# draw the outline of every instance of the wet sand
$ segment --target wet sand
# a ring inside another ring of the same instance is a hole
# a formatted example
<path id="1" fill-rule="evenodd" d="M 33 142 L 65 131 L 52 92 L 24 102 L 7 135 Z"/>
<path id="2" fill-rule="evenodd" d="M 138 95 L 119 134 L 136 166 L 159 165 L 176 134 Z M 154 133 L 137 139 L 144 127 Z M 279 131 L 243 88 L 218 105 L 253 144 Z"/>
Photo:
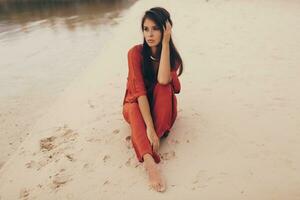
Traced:
<path id="1" fill-rule="evenodd" d="M 111 41 L 88 68 L 85 74 L 77 78 L 51 106 L 31 129 L 30 134 L 11 158 L 0 170 L 0 194 L 3 199 L 182 199 L 277 199 L 295 200 L 300 198 L 300 159 L 299 155 L 300 147 L 300 115 L 300 87 L 298 75 L 300 71 L 300 22 L 300 2 L 278 0 L 265 2 L 259 1 L 192 1 L 138 1 L 120 21 L 119 25 L 114 28 Z M 162 160 L 161 167 L 167 181 L 168 187 L 166 193 L 156 193 L 147 187 L 147 177 L 142 165 L 138 163 L 129 140 L 130 130 L 121 113 L 127 73 L 127 50 L 132 46 L 143 41 L 138 23 L 143 11 L 155 5 L 166 6 L 173 16 L 174 23 L 173 36 L 185 62 L 185 71 L 181 78 L 182 90 L 178 97 L 178 118 L 168 138 L 163 141 L 161 149 Z"/>
<path id="2" fill-rule="evenodd" d="M 100 51 L 111 38 L 111 27 L 116 26 L 120 17 L 125 13 L 127 8 L 135 2 L 131 1 L 117 1 L 59 2 L 47 2 L 27 3 L 15 2 L 11 2 L 6 4 L 0 3 L 0 53 L 1 57 L 0 62 L 0 97 L 1 101 L 0 108 L 0 168 L 16 150 L 26 137 L 31 133 L 31 129 L 41 116 L 48 112 L 48 109 L 58 96 L 63 95 L 64 89 L 86 70 L 90 63 L 98 56 Z"/>

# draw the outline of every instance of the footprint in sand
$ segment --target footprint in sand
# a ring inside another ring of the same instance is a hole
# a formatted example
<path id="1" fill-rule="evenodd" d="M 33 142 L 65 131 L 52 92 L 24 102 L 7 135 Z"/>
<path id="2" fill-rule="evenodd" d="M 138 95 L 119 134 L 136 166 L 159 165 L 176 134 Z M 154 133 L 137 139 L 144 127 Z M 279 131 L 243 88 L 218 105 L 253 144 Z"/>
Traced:
<path id="1" fill-rule="evenodd" d="M 176 157 L 175 151 L 169 151 L 171 152 L 167 152 L 160 154 L 160 155 L 163 160 L 170 160 Z"/>
<path id="2" fill-rule="evenodd" d="M 46 151 L 44 150 L 48 151 L 52 150 L 55 146 L 54 145 L 54 140 L 57 138 L 53 136 L 50 137 L 46 138 L 40 140 L 40 147 L 41 151 Z"/>
<path id="3" fill-rule="evenodd" d="M 100 189 L 102 189 L 102 192 L 106 193 L 107 192 L 107 188 L 106 187 L 111 184 L 111 181 L 109 180 L 105 180 L 102 186 L 104 186 Z"/>
<path id="4" fill-rule="evenodd" d="M 111 182 L 108 180 L 107 180 L 103 183 L 103 185 L 107 185 Z"/>
<path id="5" fill-rule="evenodd" d="M 40 149 L 43 151 L 50 151 L 60 145 L 67 142 L 75 140 L 78 133 L 74 132 L 73 130 L 66 127 L 66 124 L 64 127 L 60 127 L 55 131 L 59 133 L 54 136 L 48 137 L 40 140 Z"/>
<path id="6" fill-rule="evenodd" d="M 75 161 L 74 155 L 72 154 L 67 154 L 65 155 L 68 159 L 68 160 L 72 162 Z"/>
<path id="7" fill-rule="evenodd" d="M 119 129 L 115 129 L 113 132 L 115 134 L 117 134 L 121 131 Z"/>
<path id="8" fill-rule="evenodd" d="M 62 135 L 61 136 L 64 140 L 64 142 L 73 141 L 75 140 L 77 135 L 79 134 L 75 132 L 71 129 L 65 129 Z"/>
<path id="9" fill-rule="evenodd" d="M 52 183 L 53 184 L 52 187 L 54 189 L 56 189 L 62 186 L 68 182 L 69 180 L 69 178 L 64 176 L 59 176 L 61 177 L 55 177 Z"/>
<path id="10" fill-rule="evenodd" d="M 110 159 L 110 155 L 105 155 L 102 160 L 105 162 L 108 162 L 106 161 Z"/>
<path id="11" fill-rule="evenodd" d="M 125 163 L 126 166 L 129 167 L 134 166 L 132 167 L 136 168 L 141 164 L 137 162 L 134 158 L 135 157 L 132 157 L 128 158 L 128 159 Z"/>
<path id="12" fill-rule="evenodd" d="M 65 170 L 66 169 L 61 169 L 59 173 L 55 174 L 50 185 L 50 189 L 51 188 L 55 190 L 62 187 L 64 185 L 72 180 L 70 177 L 71 176 L 66 174 L 62 174 Z"/>
<path id="13" fill-rule="evenodd" d="M 28 199 L 28 198 L 30 194 L 30 193 L 29 189 L 24 188 L 22 189 L 21 189 L 19 197 L 21 199 Z"/>
<path id="14" fill-rule="evenodd" d="M 25 164 L 27 168 L 32 168 L 33 166 L 37 167 L 37 170 L 39 170 L 46 165 L 54 161 L 57 162 L 64 156 L 71 162 L 76 161 L 72 153 L 65 154 L 65 150 L 70 148 L 71 146 L 72 148 L 72 142 L 76 140 L 78 133 L 77 133 L 71 129 L 66 125 L 62 126 L 64 127 L 58 127 L 60 128 L 56 129 L 55 134 L 49 137 L 44 138 L 40 140 L 40 151 L 42 154 L 42 159 L 38 161 L 36 161 L 37 165 L 36 165 L 31 161 Z M 35 155 L 39 154 L 40 153 L 36 153 Z"/>
<path id="15" fill-rule="evenodd" d="M 31 160 L 31 161 L 25 164 L 26 168 L 32 168 L 37 166 L 37 163 L 35 161 Z"/>
<path id="16" fill-rule="evenodd" d="M 131 138 L 131 136 L 128 136 L 124 139 L 128 142 L 130 142 Z"/>
<path id="17" fill-rule="evenodd" d="M 125 138 L 126 146 L 129 150 L 130 149 L 132 148 L 131 137 L 132 136 L 128 136 Z"/>

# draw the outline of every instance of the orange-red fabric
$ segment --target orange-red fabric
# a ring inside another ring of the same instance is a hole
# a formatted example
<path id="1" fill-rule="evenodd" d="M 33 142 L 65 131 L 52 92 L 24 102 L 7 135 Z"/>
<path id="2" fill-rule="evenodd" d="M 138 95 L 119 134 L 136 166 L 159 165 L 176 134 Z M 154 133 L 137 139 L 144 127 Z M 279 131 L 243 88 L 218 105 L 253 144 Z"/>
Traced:
<path id="1" fill-rule="evenodd" d="M 142 63 L 143 59 L 142 52 L 142 44 L 140 44 L 132 47 L 128 52 L 128 74 L 127 81 L 126 90 L 123 102 L 123 104 L 128 102 L 132 103 L 133 102 L 137 102 L 138 97 L 143 95 L 147 95 L 147 91 L 144 82 L 142 72 Z M 171 84 L 173 88 L 175 94 L 177 94 L 180 92 L 181 88 L 180 82 L 178 78 L 177 71 L 179 67 L 179 65 L 176 61 L 176 64 L 175 69 L 171 71 L 171 75 L 172 79 Z"/>
<path id="2" fill-rule="evenodd" d="M 156 84 L 154 89 L 153 100 L 153 104 L 149 107 L 151 107 L 151 113 L 157 135 L 160 139 L 165 132 L 170 130 L 175 121 L 177 114 L 177 100 L 174 94 L 173 88 L 170 83 L 166 85 Z M 131 130 L 131 140 L 138 159 L 141 162 L 143 162 L 143 155 L 149 153 L 154 159 L 156 163 L 160 163 L 160 156 L 153 151 L 150 143 L 147 137 L 146 128 L 142 115 L 140 111 L 138 103 L 134 102 L 132 103 L 125 103 L 123 107 L 123 115 L 126 121 L 130 124 Z"/>
<path id="3" fill-rule="evenodd" d="M 142 53 L 141 55 L 142 45 L 136 45 L 128 51 L 128 77 L 125 96 L 123 102 L 123 114 L 124 118 L 129 124 L 131 128 L 131 140 L 137 157 L 140 162 L 143 162 L 143 155 L 149 153 L 154 159 L 156 163 L 160 163 L 160 156 L 154 152 L 147 137 L 146 126 L 139 108 L 137 100 L 138 96 L 147 95 L 147 90 L 144 83 L 142 72 Z M 171 72 L 172 80 L 169 84 L 164 85 L 157 83 L 154 86 L 152 99 L 150 102 L 150 109 L 156 132 L 159 138 L 161 138 L 165 132 L 170 130 L 174 123 L 177 116 L 177 100 L 175 94 L 180 92 L 180 83 L 176 71 L 178 69 L 178 65 L 175 70 Z"/>

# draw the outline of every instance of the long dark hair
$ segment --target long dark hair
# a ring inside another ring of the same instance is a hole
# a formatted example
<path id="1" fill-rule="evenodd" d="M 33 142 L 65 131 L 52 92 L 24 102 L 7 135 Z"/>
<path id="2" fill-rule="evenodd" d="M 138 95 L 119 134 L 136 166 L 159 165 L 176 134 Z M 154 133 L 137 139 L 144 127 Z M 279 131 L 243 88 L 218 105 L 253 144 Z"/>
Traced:
<path id="1" fill-rule="evenodd" d="M 155 22 L 155 23 L 159 28 L 163 36 L 164 33 L 163 26 L 166 27 L 166 25 L 167 19 L 173 27 L 173 23 L 167 10 L 161 7 L 154 7 L 146 11 L 142 19 L 141 24 L 142 32 L 144 27 L 143 27 L 145 19 L 149 19 Z M 156 82 L 156 75 L 153 67 L 151 67 L 151 61 L 150 57 L 151 53 L 151 50 L 144 37 L 142 53 L 143 57 L 143 61 L 142 68 L 143 76 L 146 82 L 150 82 L 152 83 Z M 183 64 L 182 59 L 176 48 L 174 44 L 171 36 L 169 43 L 170 47 L 170 60 L 171 70 L 175 68 L 176 67 L 175 63 L 178 62 L 180 66 L 179 67 L 179 76 L 182 74 L 183 70 Z M 162 44 L 162 37 L 158 46 L 158 55 L 161 55 Z"/>

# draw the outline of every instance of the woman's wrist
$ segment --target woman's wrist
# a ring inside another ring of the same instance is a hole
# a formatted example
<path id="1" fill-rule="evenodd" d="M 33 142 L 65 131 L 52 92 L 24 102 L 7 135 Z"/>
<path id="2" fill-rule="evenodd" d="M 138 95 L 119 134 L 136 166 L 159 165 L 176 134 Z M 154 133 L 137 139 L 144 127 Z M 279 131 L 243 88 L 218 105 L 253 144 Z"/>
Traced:
<path id="1" fill-rule="evenodd" d="M 154 130 L 154 125 L 152 124 L 146 124 L 146 128 L 149 129 Z"/>
<path id="2" fill-rule="evenodd" d="M 167 41 L 163 40 L 162 42 L 162 46 L 170 47 L 169 46 L 169 41 Z"/>

